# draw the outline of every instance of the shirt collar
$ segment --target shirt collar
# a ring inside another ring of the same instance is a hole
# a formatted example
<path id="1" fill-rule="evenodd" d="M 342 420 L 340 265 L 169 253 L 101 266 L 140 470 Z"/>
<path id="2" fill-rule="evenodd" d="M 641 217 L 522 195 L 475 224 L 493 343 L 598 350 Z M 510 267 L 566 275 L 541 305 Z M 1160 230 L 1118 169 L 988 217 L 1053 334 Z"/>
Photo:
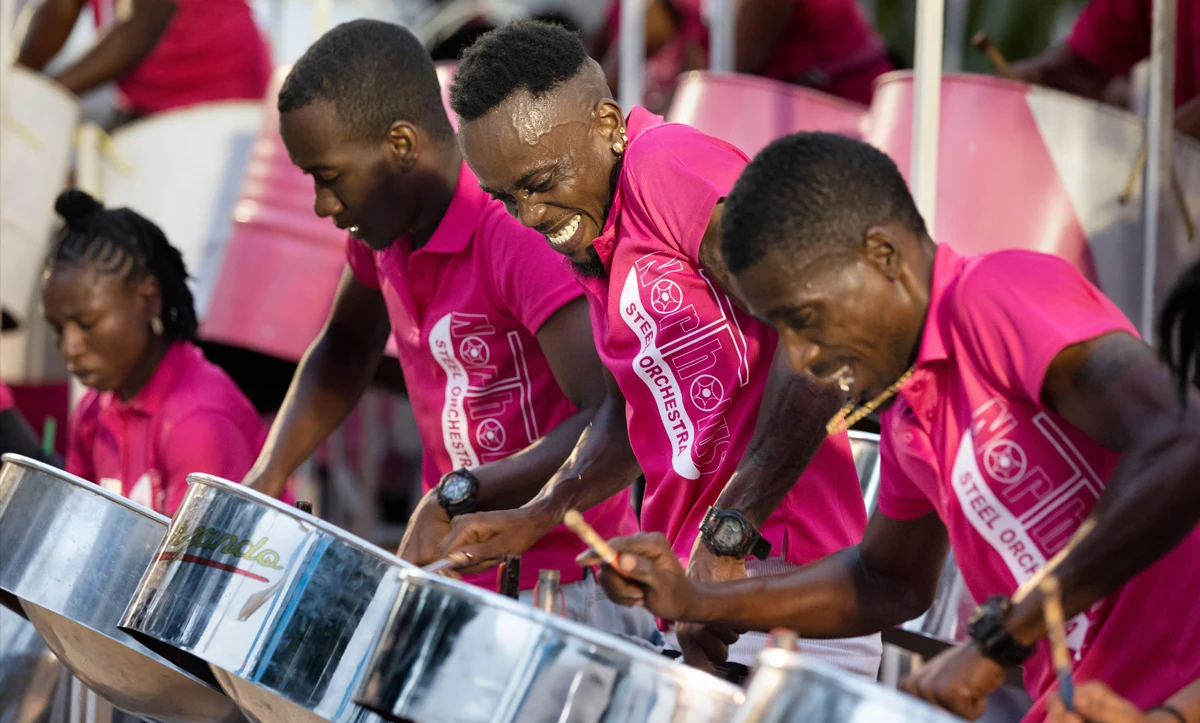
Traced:
<path id="1" fill-rule="evenodd" d="M 628 166 L 623 164 L 607 217 L 601 234 L 593 241 L 593 245 L 607 271 L 611 272 L 611 265 L 616 243 L 616 224 L 624 204 L 623 193 Z M 634 141 L 647 129 L 664 123 L 664 118 L 651 112 L 640 106 L 635 106 L 626 117 L 626 154 Z"/>
<path id="2" fill-rule="evenodd" d="M 418 251 L 448 254 L 460 253 L 469 245 L 479 224 L 480 218 L 489 198 L 479 186 L 477 179 L 464 162 L 461 166 L 453 197 L 443 217 L 428 242 Z"/>
<path id="3" fill-rule="evenodd" d="M 171 344 L 146 384 L 127 402 L 122 402 L 115 392 L 109 391 L 99 396 L 101 408 L 126 409 L 146 414 L 152 414 L 162 407 L 188 369 L 203 358 L 201 350 L 190 342 L 180 341 Z"/>
<path id="4" fill-rule="evenodd" d="M 941 244 L 936 248 L 928 307 L 915 366 L 920 367 L 929 363 L 946 360 L 951 356 L 945 341 L 945 328 L 948 320 L 946 313 L 950 308 L 943 302 L 960 275 L 966 259 L 958 254 L 946 244 Z"/>

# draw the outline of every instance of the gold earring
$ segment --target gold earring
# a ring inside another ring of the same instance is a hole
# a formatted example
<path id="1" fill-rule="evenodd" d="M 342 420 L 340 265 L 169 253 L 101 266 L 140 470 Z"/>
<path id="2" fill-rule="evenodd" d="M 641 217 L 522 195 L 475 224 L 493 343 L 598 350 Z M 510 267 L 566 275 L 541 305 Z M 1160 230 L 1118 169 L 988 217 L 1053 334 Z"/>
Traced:
<path id="1" fill-rule="evenodd" d="M 613 153 L 619 156 L 623 154 L 628 143 L 628 139 L 625 133 L 624 128 L 620 132 L 620 139 L 616 141 L 612 144 Z"/>
<path id="2" fill-rule="evenodd" d="M 164 327 L 160 317 L 157 316 L 152 318 L 150 324 L 152 331 L 155 335 L 160 336 L 164 333 Z"/>

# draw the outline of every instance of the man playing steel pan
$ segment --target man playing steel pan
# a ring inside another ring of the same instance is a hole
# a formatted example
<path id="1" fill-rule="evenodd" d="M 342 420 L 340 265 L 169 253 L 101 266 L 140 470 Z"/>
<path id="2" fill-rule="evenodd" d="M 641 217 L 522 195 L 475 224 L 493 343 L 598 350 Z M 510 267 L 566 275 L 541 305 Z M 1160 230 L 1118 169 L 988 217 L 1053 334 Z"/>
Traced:
<path id="1" fill-rule="evenodd" d="M 718 584 L 696 585 L 685 576 L 666 541 L 650 534 L 614 542 L 621 575 L 606 568 L 601 580 L 614 598 L 672 618 L 756 630 L 782 626 L 812 637 L 858 635 L 898 625 L 921 614 L 931 603 L 949 543 L 971 594 L 982 603 L 970 626 L 970 640 L 941 654 L 904 682 L 904 689 L 970 718 L 982 714 L 987 694 L 1002 684 L 1006 666 L 1023 665 L 1026 687 L 1036 702 L 1026 720 L 1042 720 L 1054 681 L 1036 581 L 1051 566 L 1060 582 L 1076 679 L 1102 681 L 1141 707 L 1157 704 L 1200 675 L 1200 485 L 1200 399 L 1194 391 L 1182 407 L 1175 379 L 1120 312 L 1069 263 L 1056 257 L 1014 249 L 966 258 L 930 238 L 895 163 L 867 144 L 832 134 L 798 134 L 775 141 L 752 161 L 729 195 L 721 227 L 721 251 L 738 289 L 757 317 L 778 329 L 794 369 L 842 387 L 858 402 L 890 403 L 882 415 L 880 504 L 861 543 L 787 575 Z"/>
<path id="2" fill-rule="evenodd" d="M 432 562 L 453 516 L 476 510 L 503 510 L 525 503 L 563 461 L 605 397 L 603 376 L 592 344 L 586 304 L 573 277 L 538 235 L 524 228 L 484 195 L 457 149 L 432 60 L 414 35 L 400 26 L 361 19 L 337 27 L 318 40 L 293 67 L 279 94 L 280 130 L 292 161 L 314 180 L 316 213 L 347 230 L 347 262 L 327 323 L 302 360 L 287 397 L 246 483 L 275 495 L 292 472 L 348 414 L 372 378 L 390 336 L 394 339 L 422 440 L 424 497 L 411 518 L 398 555 L 420 566 Z M 592 577 L 572 564 L 583 545 L 565 529 L 548 530 L 524 559 L 520 589 L 530 596 L 541 568 L 561 570 L 566 615 L 604 630 L 653 644 L 661 639 L 648 613 L 631 614 L 603 600 Z M 588 513 L 593 524 L 612 533 L 637 529 L 627 494 L 616 494 Z M 470 580 L 494 589 L 495 574 Z"/>
<path id="3" fill-rule="evenodd" d="M 1151 55 L 1153 0 L 1089 0 L 1077 19 L 1066 42 L 1047 51 L 1035 59 L 1014 65 L 1013 69 L 1021 79 L 1096 99 L 1105 97 L 1113 79 L 1128 74 L 1133 66 Z M 1200 3 L 1182 0 L 1177 4 L 1176 40 L 1174 105 L 1176 109 L 1175 124 L 1178 131 L 1200 139 Z"/>
<path id="4" fill-rule="evenodd" d="M 465 156 L 486 191 L 503 202 L 520 221 L 544 235 L 542 243 L 570 259 L 590 301 L 596 346 L 612 378 L 609 395 L 567 462 L 534 501 L 519 510 L 462 518 L 444 549 L 460 549 L 482 559 L 520 553 L 572 508 L 584 510 L 631 484 L 640 469 L 647 479 L 641 527 L 664 533 L 695 576 L 704 579 L 756 576 L 793 569 L 859 540 L 866 523 L 865 508 L 846 434 L 826 437 L 824 423 L 841 403 L 836 393 L 788 372 L 773 331 L 734 306 L 718 258 L 715 232 L 724 197 L 748 159 L 735 147 L 680 124 L 666 123 L 638 106 L 626 114 L 613 100 L 603 74 L 574 34 L 553 25 L 518 21 L 484 36 L 463 55 L 451 93 Z M 688 661 L 704 668 L 725 661 L 729 643 L 727 677 L 738 680 L 766 638 L 686 626 L 678 631 L 678 645 Z M 830 663 L 875 678 L 882 646 L 877 636 L 810 643 Z"/>

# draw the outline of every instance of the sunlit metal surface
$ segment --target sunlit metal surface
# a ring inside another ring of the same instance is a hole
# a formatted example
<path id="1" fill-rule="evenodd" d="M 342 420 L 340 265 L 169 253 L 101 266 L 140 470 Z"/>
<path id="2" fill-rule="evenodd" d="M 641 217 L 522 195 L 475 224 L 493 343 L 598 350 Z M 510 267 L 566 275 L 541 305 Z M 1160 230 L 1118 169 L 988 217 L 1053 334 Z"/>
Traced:
<path id="1" fill-rule="evenodd" d="M 368 666 L 368 678 L 357 700 L 392 721 L 434 723 L 700 723 L 729 721 L 743 697 L 740 688 L 598 631 L 465 584 L 417 571 L 399 571 L 399 592 L 377 651 Z"/>
<path id="2" fill-rule="evenodd" d="M 360 709 L 352 698 L 396 594 L 396 572 L 410 566 L 382 550 L 338 528 L 280 502 L 226 480 L 199 474 L 189 476 L 190 488 L 121 625 L 157 650 L 180 650 L 209 662 L 221 685 L 250 718 L 267 723 L 328 720 L 337 723 L 365 723 L 379 718 Z"/>
<path id="3" fill-rule="evenodd" d="M 234 705 L 216 686 L 207 668 L 198 661 L 185 661 L 186 671 L 149 650 L 115 627 L 167 530 L 167 518 L 106 491 L 99 486 L 36 461 L 15 455 L 5 455 L 0 483 L 0 589 L 16 597 L 31 622 L 53 652 L 74 675 L 115 706 L 145 720 L 166 723 L 207 723 L 243 720 Z"/>
<path id="4" fill-rule="evenodd" d="M 912 697 L 807 658 L 802 654 L 780 649 L 768 649 L 761 653 L 747 687 L 745 704 L 733 719 L 733 723 L 962 723 L 961 719 L 926 704 Z"/>

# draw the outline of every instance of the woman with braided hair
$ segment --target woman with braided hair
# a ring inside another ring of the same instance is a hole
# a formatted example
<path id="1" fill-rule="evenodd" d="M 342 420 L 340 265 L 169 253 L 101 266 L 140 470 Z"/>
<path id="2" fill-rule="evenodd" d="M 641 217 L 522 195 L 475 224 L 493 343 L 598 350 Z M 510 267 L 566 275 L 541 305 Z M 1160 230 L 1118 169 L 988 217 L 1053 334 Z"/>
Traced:
<path id="1" fill-rule="evenodd" d="M 71 417 L 67 470 L 169 516 L 175 512 L 186 490 L 186 474 L 204 472 L 239 481 L 249 469 L 265 437 L 265 427 L 252 405 L 224 372 L 206 360 L 194 341 L 198 324 L 183 258 L 154 223 L 128 209 L 106 209 L 88 194 L 72 189 L 59 196 L 55 208 L 65 221 L 47 258 L 42 287 L 43 310 L 71 373 L 90 389 Z"/>

